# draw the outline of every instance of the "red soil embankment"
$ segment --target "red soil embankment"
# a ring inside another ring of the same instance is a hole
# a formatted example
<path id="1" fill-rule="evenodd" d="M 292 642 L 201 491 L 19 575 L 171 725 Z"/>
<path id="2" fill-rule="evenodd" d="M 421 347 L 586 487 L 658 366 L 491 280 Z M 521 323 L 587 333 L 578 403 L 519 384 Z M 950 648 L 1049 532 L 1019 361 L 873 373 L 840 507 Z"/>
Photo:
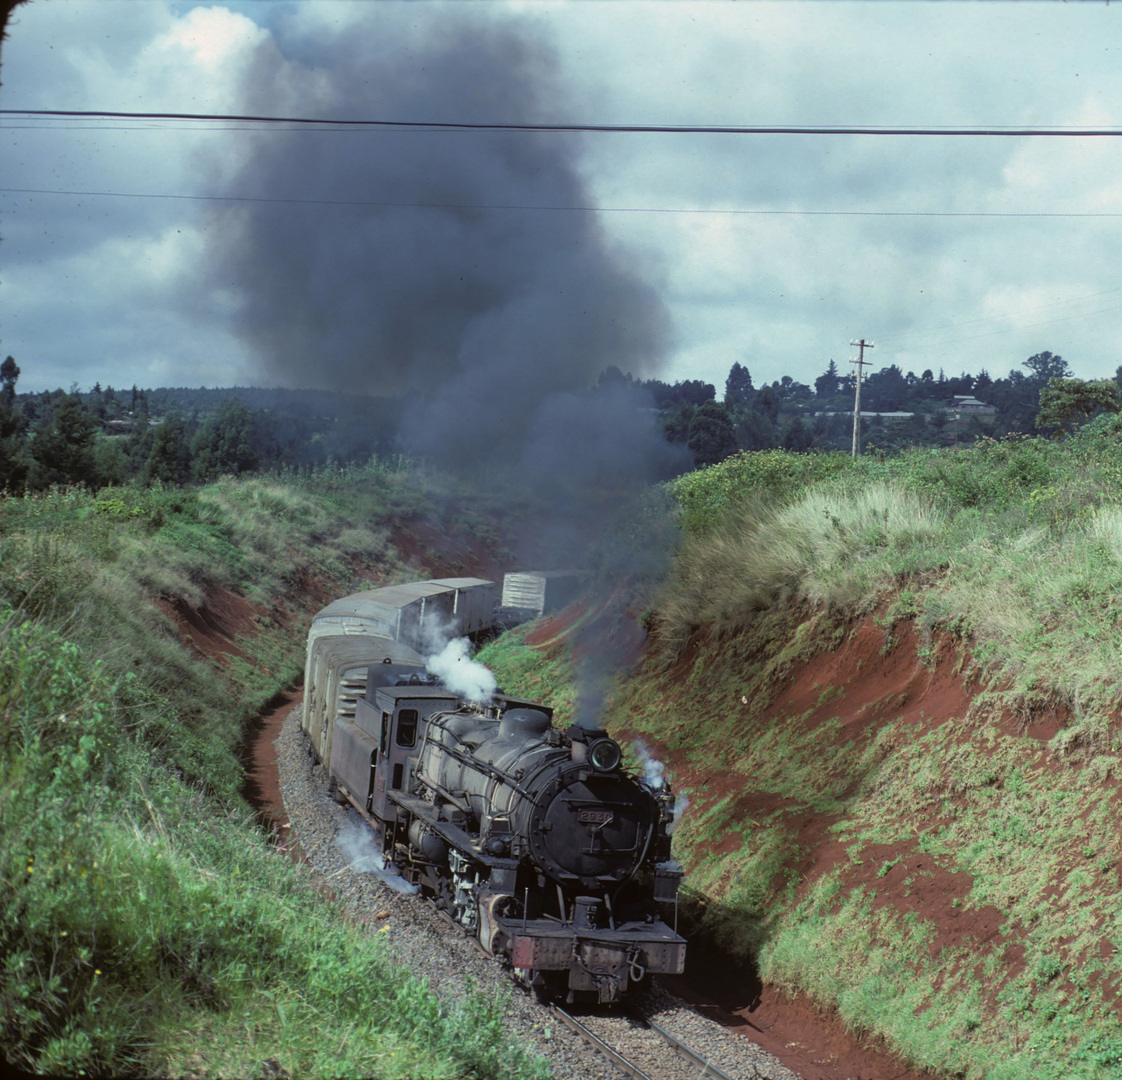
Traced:
<path id="1" fill-rule="evenodd" d="M 886 652 L 886 630 L 869 618 L 857 625 L 838 648 L 794 665 L 772 705 L 752 722 L 763 729 L 774 719 L 796 717 L 809 733 L 830 723 L 830 740 L 839 743 L 861 738 L 872 720 L 900 719 L 909 727 L 913 738 L 969 710 L 973 695 L 958 669 L 958 658 L 950 647 L 935 648 L 929 666 L 919 662 L 914 625 L 905 621 L 892 630 L 897 643 Z M 930 858 L 916 852 L 901 859 L 892 872 L 901 878 L 923 871 L 925 888 L 906 899 L 886 889 L 878 876 L 884 862 L 900 854 L 898 844 L 878 858 L 875 844 L 860 865 L 849 859 L 843 842 L 829 829 L 837 818 L 792 805 L 778 796 L 752 789 L 741 775 L 699 771 L 683 753 L 657 746 L 678 788 L 705 794 L 690 810 L 698 813 L 730 796 L 736 801 L 731 818 L 762 822 L 778 810 L 789 810 L 788 826 L 795 831 L 804 862 L 792 868 L 803 877 L 802 892 L 839 866 L 845 866 L 847 889 L 862 883 L 878 886 L 878 903 L 896 903 L 910 910 L 921 905 L 923 918 L 939 927 L 934 949 L 969 938 L 979 940 L 996 934 L 1001 914 L 995 909 L 967 909 L 957 906 L 971 886 L 966 876 L 938 869 Z M 733 1028 L 740 1027 L 807 1080 L 920 1080 L 928 1074 L 912 1069 L 868 1040 L 859 1040 L 846 1030 L 839 1016 L 817 1008 L 802 992 L 791 996 L 754 978 L 735 986 L 717 978 L 700 981 L 691 976 L 674 989 Z M 728 836 L 727 851 L 740 849 L 742 834 L 734 832 Z M 833 691 L 824 701 L 824 688 Z"/>

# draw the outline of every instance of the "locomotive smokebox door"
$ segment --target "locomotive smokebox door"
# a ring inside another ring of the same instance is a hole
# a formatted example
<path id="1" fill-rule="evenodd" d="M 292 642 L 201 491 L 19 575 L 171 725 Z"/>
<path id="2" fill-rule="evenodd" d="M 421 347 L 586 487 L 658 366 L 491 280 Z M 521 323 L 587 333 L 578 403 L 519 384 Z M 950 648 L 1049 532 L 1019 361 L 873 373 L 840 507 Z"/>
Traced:
<path id="1" fill-rule="evenodd" d="M 614 776 L 588 775 L 582 770 L 565 775 L 568 782 L 539 812 L 530 836 L 533 854 L 550 874 L 560 879 L 595 882 L 601 878 L 620 882 L 631 876 L 641 861 L 653 823 L 652 804 L 637 791 L 622 784 Z"/>

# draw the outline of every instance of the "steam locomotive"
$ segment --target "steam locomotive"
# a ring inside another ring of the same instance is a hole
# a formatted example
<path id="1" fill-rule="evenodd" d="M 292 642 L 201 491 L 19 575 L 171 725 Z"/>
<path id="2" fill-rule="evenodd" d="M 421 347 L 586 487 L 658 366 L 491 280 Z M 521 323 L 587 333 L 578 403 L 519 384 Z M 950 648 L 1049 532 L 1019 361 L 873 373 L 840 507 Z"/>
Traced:
<path id="1" fill-rule="evenodd" d="M 435 644 L 489 629 L 496 606 L 497 584 L 477 578 L 448 578 L 354 594 L 328 605 L 314 617 L 308 639 L 303 724 L 313 755 L 326 764 L 338 800 L 350 802 L 370 824 L 386 865 L 414 885 L 494 956 L 510 965 L 520 981 L 548 998 L 606 1003 L 619 1000 L 651 973 L 682 973 L 686 941 L 676 933 L 679 868 L 669 851 L 675 800 L 667 785 L 648 782 L 623 768 L 621 748 L 602 730 L 581 725 L 558 730 L 550 707 L 496 692 L 483 702 L 468 701 L 426 670 L 424 652 L 435 652 Z"/>

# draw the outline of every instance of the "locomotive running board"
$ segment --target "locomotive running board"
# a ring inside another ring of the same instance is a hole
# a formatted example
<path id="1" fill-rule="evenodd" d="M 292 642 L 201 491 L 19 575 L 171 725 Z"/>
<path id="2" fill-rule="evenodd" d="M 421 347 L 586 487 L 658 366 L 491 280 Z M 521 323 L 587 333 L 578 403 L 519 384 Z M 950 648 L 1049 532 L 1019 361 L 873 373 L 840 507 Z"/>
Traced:
<path id="1" fill-rule="evenodd" d="M 481 850 L 476 839 L 460 827 L 439 819 L 434 813 L 431 803 L 418 797 L 392 790 L 389 794 L 389 799 L 430 828 L 455 849 L 469 853 L 477 861 L 493 869 L 509 869 L 517 867 L 518 860 L 490 855 Z"/>

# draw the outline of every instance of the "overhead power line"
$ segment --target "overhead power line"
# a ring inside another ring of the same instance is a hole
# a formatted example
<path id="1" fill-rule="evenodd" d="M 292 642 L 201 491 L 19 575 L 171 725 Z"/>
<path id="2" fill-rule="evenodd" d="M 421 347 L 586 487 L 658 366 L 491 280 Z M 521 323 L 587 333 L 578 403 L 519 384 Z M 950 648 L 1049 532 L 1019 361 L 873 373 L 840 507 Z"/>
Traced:
<path id="1" fill-rule="evenodd" d="M 0 109 L 0 116 L 72 119 L 120 119 L 174 121 L 220 121 L 262 124 L 315 125 L 326 127 L 400 129 L 581 133 L 725 134 L 734 135 L 844 135 L 978 137 L 1122 137 L 1121 128 L 1014 127 L 1006 126 L 962 127 L 898 127 L 881 125 L 651 125 L 567 124 L 385 120 L 263 116 L 259 115 L 143 112 L 90 110 Z"/>
<path id="2" fill-rule="evenodd" d="M 1000 218 L 1113 219 L 1122 218 L 1122 212 L 973 211 L 887 210 L 825 210 L 736 208 L 644 207 L 577 205 L 456 203 L 430 202 L 409 202 L 386 200 L 343 200 L 224 195 L 209 195 L 54 189 L 0 188 L 0 194 L 52 195 L 76 197 L 98 197 L 217 202 L 285 204 L 370 208 L 475 210 L 519 210 L 524 211 L 691 215 L 850 217 L 931 218 Z"/>

